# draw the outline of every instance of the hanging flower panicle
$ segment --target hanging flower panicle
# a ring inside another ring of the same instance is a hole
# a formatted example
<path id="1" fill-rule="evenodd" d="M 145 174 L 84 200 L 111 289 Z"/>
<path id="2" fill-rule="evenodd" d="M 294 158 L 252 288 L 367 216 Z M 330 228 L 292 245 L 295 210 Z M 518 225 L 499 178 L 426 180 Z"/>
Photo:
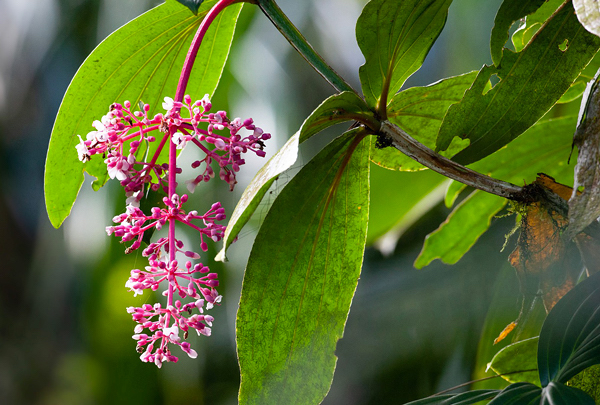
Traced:
<path id="1" fill-rule="evenodd" d="M 160 368 L 163 362 L 175 362 L 179 359 L 170 352 L 170 345 L 178 346 L 193 359 L 198 355 L 186 340 L 191 328 L 199 335 L 210 336 L 213 317 L 204 313 L 222 300 L 216 289 L 219 285 L 218 276 L 199 261 L 201 254 L 184 248 L 183 242 L 175 237 L 175 223 L 183 224 L 197 231 L 200 237 L 200 251 L 207 252 L 207 240 L 221 241 L 226 227 L 220 222 L 226 219 L 225 211 L 217 201 L 203 216 L 194 210 L 186 211 L 183 207 L 189 196 L 175 194 L 176 178 L 182 171 L 176 164 L 176 152 L 194 144 L 205 157 L 192 163 L 192 169 L 199 169 L 200 174 L 184 182 L 191 193 L 198 185 L 215 177 L 216 166 L 220 179 L 228 183 L 232 191 L 236 183 L 236 174 L 245 162 L 243 154 L 251 152 L 261 157 L 265 156 L 265 142 L 272 136 L 255 125 L 252 119 L 229 119 L 225 111 L 211 112 L 212 106 L 208 96 L 194 102 L 186 95 L 181 103 L 167 97 L 162 105 L 166 112 L 149 117 L 149 104 L 140 104 L 140 110 L 132 111 L 130 102 L 112 104 L 107 114 L 92 124 L 95 130 L 87 134 L 85 142 L 82 138 L 76 148 L 81 162 L 87 162 L 93 155 L 102 155 L 110 177 L 119 180 L 127 195 L 125 212 L 112 218 L 115 225 L 106 227 L 107 234 L 120 238 L 122 243 L 127 244 L 126 254 L 138 249 L 142 246 L 147 231 L 168 227 L 168 235 L 148 244 L 142 251 L 142 256 L 148 258 L 148 265 L 143 269 L 133 269 L 125 285 L 136 296 L 147 290 L 156 291 L 162 288 L 168 304 L 164 307 L 159 303 L 126 308 L 136 323 L 134 336 L 142 362 L 153 362 Z M 139 203 L 149 190 L 164 192 L 163 207 L 152 207 L 150 212 L 143 212 Z M 161 151 L 169 144 L 169 162 L 161 162 Z M 184 263 L 176 258 L 184 258 Z"/>

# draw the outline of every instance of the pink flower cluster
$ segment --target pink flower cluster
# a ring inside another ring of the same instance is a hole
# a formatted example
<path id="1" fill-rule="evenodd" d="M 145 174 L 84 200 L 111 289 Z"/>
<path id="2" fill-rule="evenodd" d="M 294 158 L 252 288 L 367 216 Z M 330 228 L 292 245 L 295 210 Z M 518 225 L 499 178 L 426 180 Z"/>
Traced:
<path id="1" fill-rule="evenodd" d="M 229 119 L 224 111 L 210 112 L 212 106 L 207 96 L 193 103 L 187 95 L 181 103 L 167 97 L 162 105 L 166 112 L 149 118 L 150 105 L 140 103 L 140 110 L 132 111 L 130 102 L 112 104 L 107 115 L 92 124 L 94 128 L 76 147 L 80 160 L 85 163 L 94 155 L 102 155 L 110 177 L 119 180 L 126 192 L 127 211 L 113 218 L 114 225 L 106 228 L 107 233 L 120 238 L 122 243 L 127 244 L 126 254 L 139 249 L 145 241 L 146 232 L 168 226 L 168 235 L 148 244 L 141 253 L 148 258 L 148 265 L 143 270 L 133 269 L 125 286 L 137 295 L 146 290 L 156 291 L 163 287 L 162 295 L 168 297 L 166 306 L 156 303 L 126 309 L 137 323 L 134 336 L 142 361 L 153 362 L 159 367 L 165 362 L 175 362 L 179 359 L 170 352 L 169 344 L 178 346 L 193 359 L 198 355 L 186 341 L 190 328 L 200 335 L 210 336 L 213 317 L 203 313 L 221 302 L 221 298 L 216 289 L 219 285 L 217 273 L 211 273 L 208 267 L 199 262 L 200 254 L 191 250 L 186 250 L 182 241 L 175 238 L 175 223 L 183 224 L 196 230 L 200 237 L 200 250 L 207 252 L 207 240 L 221 241 L 226 227 L 219 223 L 227 217 L 218 201 L 202 216 L 196 210 L 186 211 L 182 208 L 189 196 L 175 194 L 176 177 L 182 170 L 176 166 L 176 151 L 183 149 L 189 144 L 196 145 L 205 157 L 191 164 L 194 169 L 201 168 L 201 173 L 185 182 L 189 191 L 193 192 L 198 185 L 216 176 L 212 163 L 218 164 L 219 176 L 233 188 L 236 183 L 236 174 L 245 162 L 241 155 L 250 151 L 264 158 L 264 142 L 271 137 L 253 124 L 253 120 Z M 166 192 L 162 207 L 154 207 L 148 212 L 143 212 L 139 203 L 150 190 Z M 167 162 L 162 152 L 168 144 L 169 157 Z M 178 335 L 183 330 L 183 339 Z"/>

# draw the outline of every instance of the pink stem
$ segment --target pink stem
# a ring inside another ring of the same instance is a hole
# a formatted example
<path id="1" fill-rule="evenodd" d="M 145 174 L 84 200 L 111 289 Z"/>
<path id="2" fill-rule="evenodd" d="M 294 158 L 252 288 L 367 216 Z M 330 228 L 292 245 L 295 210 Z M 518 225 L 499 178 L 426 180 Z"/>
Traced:
<path id="1" fill-rule="evenodd" d="M 197 32 L 192 42 L 183 65 L 182 71 L 174 99 L 177 102 L 181 102 L 183 99 L 185 91 L 195 59 L 203 39 L 209 27 L 218 14 L 226 7 L 239 0 L 220 0 L 207 14 L 201 23 Z"/>
<path id="2" fill-rule="evenodd" d="M 168 180 L 168 197 L 170 200 L 175 193 L 176 187 L 176 158 L 177 152 L 175 143 L 169 141 L 169 157 Z M 169 239 L 169 262 L 173 262 L 176 257 L 175 232 L 175 218 L 169 218 L 168 241 Z M 171 283 L 169 283 L 168 296 L 168 306 L 173 306 L 173 287 Z M 169 321 L 167 318 L 167 327 Z"/>

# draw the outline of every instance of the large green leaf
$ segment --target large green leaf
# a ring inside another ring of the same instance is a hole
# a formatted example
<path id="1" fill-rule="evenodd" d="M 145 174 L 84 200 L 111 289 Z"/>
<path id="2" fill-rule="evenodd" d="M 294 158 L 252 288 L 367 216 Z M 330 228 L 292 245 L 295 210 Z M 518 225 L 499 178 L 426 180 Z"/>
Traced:
<path id="1" fill-rule="evenodd" d="M 96 177 L 95 188 L 101 187 L 108 178 L 105 164 L 99 156 L 83 165 L 78 159 L 74 146 L 79 142 L 77 135 L 83 136 L 93 130 L 92 123 L 107 113 L 112 103 L 130 100 L 134 106 L 140 99 L 151 105 L 150 116 L 162 111 L 162 98 L 174 95 L 185 56 L 197 28 L 206 12 L 215 4 L 216 0 L 204 1 L 197 16 L 192 15 L 187 8 L 173 0 L 169 0 L 123 26 L 108 37 L 89 55 L 74 77 L 63 99 L 53 128 L 46 162 L 45 185 L 46 206 L 50 220 L 55 227 L 59 227 L 69 214 L 84 179 L 84 170 Z M 205 37 L 189 81 L 186 92 L 196 99 L 214 92 L 228 54 L 240 6 L 229 7 L 216 18 Z"/>
<path id="2" fill-rule="evenodd" d="M 373 120 L 373 114 L 368 108 L 363 100 L 353 92 L 343 92 L 330 97 L 317 107 L 305 121 L 300 129 L 269 161 L 266 165 L 262 167 L 245 190 L 236 207 L 226 228 L 223 248 L 216 257 L 216 260 L 226 260 L 226 250 L 233 242 L 243 227 L 251 217 L 271 185 L 279 175 L 289 168 L 296 160 L 298 152 L 298 145 L 324 129 L 340 123 L 357 119 L 367 121 Z"/>
<path id="3" fill-rule="evenodd" d="M 490 363 L 490 368 L 509 382 L 528 382 L 539 386 L 540 382 L 537 370 L 537 355 L 538 337 L 527 339 L 508 345 L 496 354 Z M 520 373 L 513 373 L 522 370 L 532 370 L 536 370 Z"/>
<path id="4" fill-rule="evenodd" d="M 482 401 L 490 399 L 497 395 L 499 391 L 497 390 L 476 390 L 457 394 L 446 394 L 422 399 L 405 404 L 406 405 L 465 405 L 476 404 Z"/>
<path id="5" fill-rule="evenodd" d="M 371 0 L 365 7 L 357 22 L 356 31 L 357 40 L 366 61 L 359 71 L 363 91 L 367 104 L 380 110 L 386 106 L 391 95 L 398 91 L 409 76 L 419 69 L 428 52 L 440 33 L 446 21 L 448 8 L 452 0 Z"/>
<path id="6" fill-rule="evenodd" d="M 538 350 L 538 365 L 542 386 L 548 385 L 551 381 L 555 382 L 564 383 L 581 371 L 593 365 L 600 363 L 600 273 L 596 273 L 576 286 L 564 296 L 551 310 L 542 328 L 540 335 Z"/>
<path id="7" fill-rule="evenodd" d="M 445 150 L 455 136 L 472 141 L 470 145 L 452 158 L 461 164 L 468 164 L 476 161 L 505 146 L 532 125 L 560 99 L 600 47 L 600 38 L 587 32 L 578 22 L 570 2 L 563 5 L 559 11 L 547 22 L 523 51 L 516 53 L 506 50 L 499 66 L 485 66 L 479 73 L 473 85 L 465 94 L 461 102 L 450 107 L 441 126 L 437 142 L 437 150 Z M 484 92 L 485 86 L 493 74 L 501 79 L 491 90 Z"/>
<path id="8" fill-rule="evenodd" d="M 576 117 L 572 116 L 558 119 L 543 121 L 533 126 L 524 134 L 506 147 L 470 166 L 473 169 L 499 179 L 515 183 L 532 182 L 539 172 L 543 172 L 566 184 L 572 182 L 572 169 L 567 165 L 566 161 L 571 149 L 572 136 L 576 123 Z M 447 263 L 455 263 L 464 255 L 488 227 L 491 219 L 502 207 L 504 202 L 500 197 L 485 195 L 480 191 L 476 191 L 455 208 L 446 221 L 435 231 L 427 237 L 422 251 L 414 264 L 422 268 L 438 257 Z M 454 186 L 450 201 L 460 191 L 460 187 Z"/>
<path id="9" fill-rule="evenodd" d="M 451 77 L 425 87 L 413 87 L 398 93 L 393 97 L 388 106 L 388 119 L 393 123 L 399 126 L 419 142 L 433 149 L 441 123 L 450 105 L 459 102 L 462 98 L 465 92 L 472 84 L 478 72 L 471 72 L 459 76 Z M 392 147 L 380 149 L 372 145 L 371 158 L 374 163 L 391 170 L 413 171 L 425 169 L 424 166 Z M 465 146 L 464 141 L 452 144 L 445 155 L 451 156 Z"/>
<path id="10" fill-rule="evenodd" d="M 422 268 L 438 258 L 448 264 L 455 264 L 470 249 L 477 240 L 489 227 L 492 217 L 498 213 L 506 203 L 506 199 L 477 190 L 460 203 L 438 229 L 427 236 L 422 250 L 413 265 L 417 268 Z"/>
<path id="11" fill-rule="evenodd" d="M 550 382 L 547 387 L 544 388 L 542 394 L 542 404 L 555 405 L 596 405 L 595 401 L 586 393 L 577 388 L 568 386 L 554 382 Z"/>
<path id="12" fill-rule="evenodd" d="M 575 11 L 579 20 L 584 27 L 590 32 L 596 35 L 600 35 L 600 4 L 598 0 L 573 0 Z"/>
<path id="13" fill-rule="evenodd" d="M 514 22 L 537 10 L 546 0 L 533 0 L 529 1 L 517 0 L 504 0 L 495 18 L 494 25 L 491 35 L 490 46 L 492 59 L 495 65 L 498 66 L 502 57 L 504 45 L 508 39 L 509 35 L 509 30 Z"/>
<path id="14" fill-rule="evenodd" d="M 254 244 L 245 273 L 237 321 L 238 354 L 241 372 L 240 404 L 317 404 L 324 398 L 330 386 L 336 362 L 335 351 L 337 341 L 341 338 L 361 267 L 366 236 L 369 202 L 369 159 L 370 137 L 361 141 L 360 130 L 354 130 L 334 141 L 305 166 L 284 189 L 275 201 L 264 222 Z"/>

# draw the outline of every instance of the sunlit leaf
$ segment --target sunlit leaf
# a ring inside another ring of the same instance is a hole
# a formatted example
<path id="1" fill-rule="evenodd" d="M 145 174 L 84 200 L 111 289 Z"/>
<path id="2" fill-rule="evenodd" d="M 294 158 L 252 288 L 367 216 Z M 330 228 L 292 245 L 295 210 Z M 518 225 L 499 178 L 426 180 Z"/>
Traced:
<path id="1" fill-rule="evenodd" d="M 396 94 L 388 105 L 388 119 L 393 123 L 399 126 L 419 142 L 433 149 L 441 123 L 450 105 L 461 100 L 465 92 L 472 84 L 478 72 L 471 72 L 463 75 L 447 78 L 428 86 L 422 87 L 413 87 Z M 392 147 L 380 149 L 373 145 L 371 154 L 371 158 L 374 163 L 391 170 L 412 171 L 425 169 L 424 166 Z M 453 144 L 444 154 L 450 156 L 460 151 L 465 145 L 464 141 Z"/>
<path id="2" fill-rule="evenodd" d="M 240 198 L 229 220 L 223 239 L 223 246 L 221 250 L 215 258 L 215 260 L 226 261 L 226 250 L 233 242 L 243 227 L 248 221 L 259 205 L 262 199 L 272 184 L 278 177 L 282 173 L 294 164 L 297 158 L 300 133 L 296 133 L 285 144 L 257 173 Z"/>
<path id="3" fill-rule="evenodd" d="M 600 273 L 596 273 L 577 285 L 571 290 L 557 303 L 549 314 L 543 326 L 540 336 L 538 354 L 538 364 L 542 386 L 548 385 L 551 381 L 555 382 L 564 383 L 581 371 L 593 365 L 600 363 L 600 303 Z"/>
<path id="4" fill-rule="evenodd" d="M 280 193 L 268 214 L 255 241 L 245 274 L 236 325 L 239 361 L 241 370 L 240 404 L 316 404 L 323 399 L 331 383 L 336 362 L 335 351 L 337 342 L 342 336 L 350 305 L 361 269 L 369 207 L 369 158 L 370 136 L 361 141 L 360 130 L 354 130 L 334 141 L 305 166 Z"/>
<path id="5" fill-rule="evenodd" d="M 363 91 L 367 104 L 372 107 L 380 108 L 380 104 L 387 104 L 393 94 L 397 92 L 409 76 L 419 69 L 429 51 L 445 24 L 448 8 L 452 0 L 371 0 L 365 7 L 357 22 L 356 31 L 357 40 L 366 61 L 359 71 Z"/>
<path id="6" fill-rule="evenodd" d="M 463 164 L 468 164 L 476 161 L 503 147 L 521 134 L 551 108 L 569 88 L 600 47 L 600 39 L 584 30 L 574 14 L 571 3 L 565 3 L 562 7 L 542 28 L 524 50 L 519 53 L 506 50 L 499 66 L 485 66 L 479 73 L 473 85 L 465 94 L 461 102 L 450 107 L 441 126 L 437 142 L 437 150 L 445 150 L 455 136 L 472 141 L 469 146 L 454 156 L 453 160 Z M 492 75 L 496 75 L 501 79 L 490 91 L 484 92 L 485 86 Z M 560 48 L 566 43 L 566 51 Z"/>
<path id="7" fill-rule="evenodd" d="M 491 35 L 490 46 L 491 54 L 493 62 L 497 66 L 500 62 L 502 55 L 504 45 L 508 39 L 509 35 L 509 30 L 513 23 L 538 9 L 546 0 L 535 0 L 531 1 L 513 0 L 504 0 L 495 18 L 494 25 Z"/>
<path id="8" fill-rule="evenodd" d="M 573 4 L 578 18 L 582 25 L 590 32 L 596 35 L 600 36 L 600 4 L 598 0 L 573 0 Z"/>
<path id="9" fill-rule="evenodd" d="M 317 107 L 305 121 L 300 129 L 276 154 L 266 165 L 261 168 L 244 192 L 233 213 L 226 228 L 223 248 L 216 257 L 216 260 L 226 260 L 226 251 L 257 208 L 268 189 L 278 176 L 294 164 L 297 158 L 298 152 L 298 145 L 323 130 L 336 124 L 357 119 L 373 120 L 373 113 L 369 110 L 364 101 L 353 92 L 344 92 L 330 97 Z"/>
<path id="10" fill-rule="evenodd" d="M 497 353 L 492 360 L 489 367 L 506 380 L 510 382 L 528 382 L 540 386 L 539 376 L 537 370 L 537 356 L 538 336 L 508 345 Z M 519 373 L 513 373 L 522 370 L 533 370 Z"/>
<path id="11" fill-rule="evenodd" d="M 100 157 L 95 157 L 84 165 L 78 159 L 74 146 L 79 142 L 78 135 L 84 136 L 93 129 L 92 122 L 99 119 L 108 112 L 112 103 L 130 100 L 133 106 L 140 100 L 151 105 L 150 116 L 162 111 L 162 101 L 164 97 L 174 95 L 184 59 L 197 27 L 208 10 L 215 4 L 215 0 L 208 0 L 203 3 L 197 16 L 192 15 L 187 8 L 173 0 L 169 0 L 125 25 L 106 38 L 86 59 L 73 79 L 64 97 L 53 128 L 46 164 L 45 183 L 46 206 L 50 220 L 55 227 L 59 227 L 70 212 L 84 178 L 84 170 L 97 178 L 93 188 L 100 188 L 108 178 L 106 166 Z M 186 92 L 195 100 L 214 92 L 228 54 L 240 6 L 229 7 L 216 18 L 205 37 L 189 81 Z"/>
<path id="12" fill-rule="evenodd" d="M 500 197 L 477 190 L 459 204 L 437 230 L 427 236 L 422 250 L 414 264 L 415 268 L 422 268 L 435 259 L 439 259 L 448 264 L 455 264 L 470 249 L 477 240 L 488 228 L 492 217 L 504 207 L 506 200 Z"/>

